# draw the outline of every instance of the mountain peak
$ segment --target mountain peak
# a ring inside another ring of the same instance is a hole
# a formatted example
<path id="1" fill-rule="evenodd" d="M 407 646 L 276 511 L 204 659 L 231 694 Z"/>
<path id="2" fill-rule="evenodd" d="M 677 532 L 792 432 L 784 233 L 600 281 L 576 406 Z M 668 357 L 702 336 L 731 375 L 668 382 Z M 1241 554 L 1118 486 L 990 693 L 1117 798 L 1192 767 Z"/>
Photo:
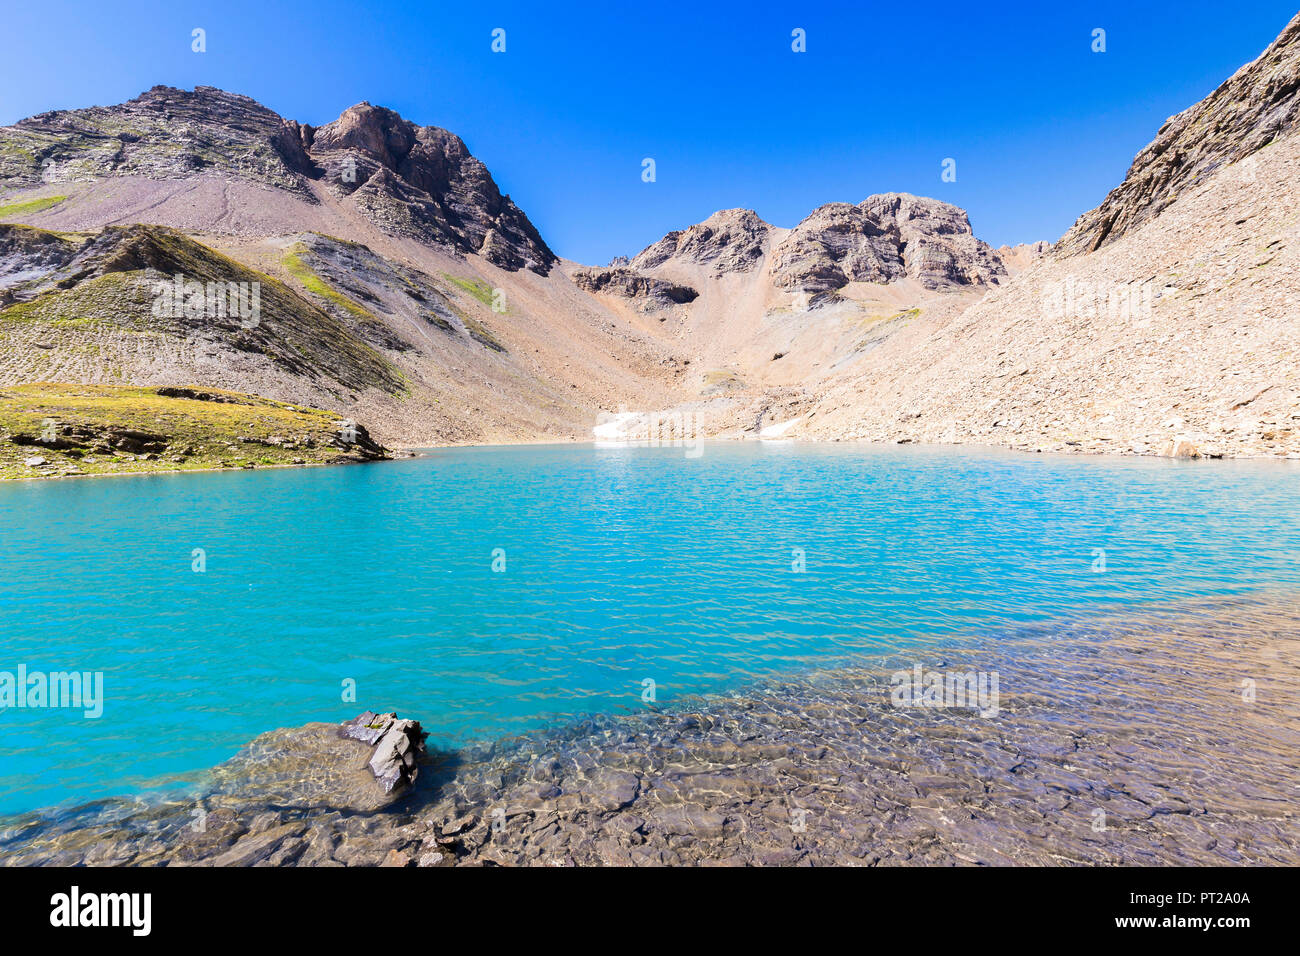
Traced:
<path id="1" fill-rule="evenodd" d="M 842 202 L 824 204 L 805 217 L 773 251 L 770 268 L 777 286 L 819 295 L 835 291 L 853 281 L 880 283 L 912 278 L 929 288 L 996 284 L 1007 271 L 994 249 L 974 236 L 966 212 L 957 206 L 935 199 L 904 193 L 874 194 L 856 205 Z"/>
<path id="2" fill-rule="evenodd" d="M 715 275 L 749 271 L 756 267 L 765 253 L 767 238 L 772 228 L 751 209 L 735 208 L 716 211 L 705 220 L 686 229 L 670 232 L 662 239 L 648 247 L 631 260 L 631 266 L 638 270 L 653 269 L 673 259 L 699 264 L 710 264 Z"/>
<path id="3" fill-rule="evenodd" d="M 383 231 L 450 246 L 461 253 L 476 253 L 507 270 L 528 268 L 545 275 L 557 259 L 524 213 L 497 186 L 488 169 L 470 154 L 461 138 L 441 128 L 417 126 L 392 110 L 362 102 L 345 110 L 338 119 L 317 129 L 286 119 L 249 97 L 202 85 L 189 91 L 159 84 L 124 104 L 41 114 L 0 130 L 0 191 L 21 190 L 52 181 L 67 182 L 134 176 L 157 180 L 184 180 L 214 172 L 290 192 L 310 203 L 319 202 L 311 184 L 320 181 Z"/>

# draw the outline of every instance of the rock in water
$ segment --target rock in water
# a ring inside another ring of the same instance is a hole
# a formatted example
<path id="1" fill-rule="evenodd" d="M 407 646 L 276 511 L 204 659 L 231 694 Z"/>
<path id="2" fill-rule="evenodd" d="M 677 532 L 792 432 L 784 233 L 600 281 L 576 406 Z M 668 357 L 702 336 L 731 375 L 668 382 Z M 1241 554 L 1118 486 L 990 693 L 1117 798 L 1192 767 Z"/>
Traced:
<path id="1" fill-rule="evenodd" d="M 353 720 L 344 723 L 340 729 L 340 736 L 357 740 L 376 747 L 367 765 L 386 794 L 413 783 L 418 774 L 418 760 L 425 751 L 424 741 L 427 736 L 417 721 L 398 718 L 395 713 L 379 715 L 366 711 Z"/>

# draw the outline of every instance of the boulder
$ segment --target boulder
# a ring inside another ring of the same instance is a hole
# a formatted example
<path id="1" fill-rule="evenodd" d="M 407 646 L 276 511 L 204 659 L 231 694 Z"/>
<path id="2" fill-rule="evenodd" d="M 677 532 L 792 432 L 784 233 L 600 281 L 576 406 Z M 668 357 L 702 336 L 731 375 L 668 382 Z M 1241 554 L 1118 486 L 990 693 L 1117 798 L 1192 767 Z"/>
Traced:
<path id="1" fill-rule="evenodd" d="M 341 421 L 334 436 L 334 444 L 366 460 L 385 459 L 389 457 L 388 450 L 373 440 L 365 426 L 353 421 Z"/>
<path id="2" fill-rule="evenodd" d="M 424 741 L 427 736 L 417 721 L 398 718 L 394 712 L 380 715 L 367 711 L 354 719 L 343 724 L 339 732 L 341 737 L 357 740 L 375 747 L 367 765 L 385 793 L 389 794 L 414 782 L 418 774 L 418 761 L 425 751 Z"/>

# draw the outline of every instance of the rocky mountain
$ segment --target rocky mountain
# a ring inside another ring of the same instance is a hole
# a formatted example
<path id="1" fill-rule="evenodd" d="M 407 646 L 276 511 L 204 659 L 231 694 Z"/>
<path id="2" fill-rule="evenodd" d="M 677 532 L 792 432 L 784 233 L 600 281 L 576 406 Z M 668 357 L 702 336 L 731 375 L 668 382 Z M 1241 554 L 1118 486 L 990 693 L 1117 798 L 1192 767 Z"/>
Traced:
<path id="1" fill-rule="evenodd" d="M 190 92 L 159 85 L 124 105 L 44 113 L 0 130 L 0 185 L 7 190 L 131 177 L 159 180 L 191 180 L 205 173 L 240 179 L 282 190 L 309 203 L 319 202 L 311 184 L 324 183 L 385 234 L 444 244 L 462 253 L 476 253 L 505 270 L 530 269 L 544 276 L 557 260 L 523 212 L 499 189 L 488 170 L 455 135 L 437 127 L 419 127 L 389 110 L 363 103 L 346 110 L 338 119 L 318 129 L 287 120 L 249 98 L 202 86 Z"/>
<path id="2" fill-rule="evenodd" d="M 974 236 L 964 211 L 936 200 L 895 193 L 872 196 L 857 205 L 836 202 L 817 209 L 791 230 L 772 226 L 750 210 L 726 209 L 689 228 L 673 231 L 631 258 L 617 259 L 609 268 L 571 270 L 572 281 L 611 311 L 641 325 L 642 330 L 687 351 L 673 404 L 708 431 L 751 436 L 780 432 L 810 408 L 829 371 L 852 366 L 861 356 L 909 329 L 921 317 L 958 311 L 1008 275 L 996 252 Z M 654 417 L 626 412 L 601 424 L 601 435 L 639 429 Z"/>
<path id="3" fill-rule="evenodd" d="M 800 382 L 826 362 L 841 363 L 908 325 L 919 312 L 941 312 L 1005 274 L 993 252 L 973 236 L 965 213 L 944 203 L 894 193 L 821 208 L 792 230 L 774 228 L 748 209 L 723 210 L 601 270 L 559 262 L 534 227 L 458 137 L 365 102 L 318 128 L 287 120 L 249 98 L 201 86 L 192 92 L 158 86 L 125 105 L 43 114 L 0 131 L 0 218 L 15 223 L 0 230 L 0 383 L 51 380 L 227 388 L 345 412 L 389 443 L 586 436 L 600 413 L 616 407 L 671 408 L 706 401 L 714 430 L 796 410 L 809 398 Z M 262 284 L 262 318 L 255 323 L 204 311 L 154 314 L 151 290 L 178 276 L 200 284 Z M 815 324 L 803 313 L 810 307 L 824 312 Z"/>
<path id="4" fill-rule="evenodd" d="M 1083 214 L 1056 246 L 1057 256 L 1068 256 L 1094 251 L 1136 229 L 1220 171 L 1236 164 L 1238 175 L 1251 176 L 1251 168 L 1239 165 L 1259 150 L 1296 129 L 1300 111 L 1300 99 L 1296 96 L 1300 75 L 1300 15 L 1296 15 L 1274 42 L 1254 61 L 1242 67 L 1205 99 L 1165 121 L 1153 141 L 1136 156 L 1123 182 L 1108 195 L 1100 207 Z"/>
<path id="5" fill-rule="evenodd" d="M 806 417 L 805 436 L 909 442 L 977 442 L 1033 450 L 1105 452 L 1183 457 L 1264 456 L 1300 458 L 1300 282 L 1300 244 L 1296 240 L 1296 209 L 1300 207 L 1300 137 L 1290 125 L 1300 104 L 1300 58 L 1295 55 L 1299 16 L 1260 59 L 1242 69 L 1204 101 L 1176 116 L 1138 156 L 1128 177 L 1098 209 L 1082 217 L 1052 253 L 955 316 L 922 318 L 908 334 L 890 339 L 830 381 Z"/>
<path id="6" fill-rule="evenodd" d="M 791 230 L 779 230 L 759 218 L 752 210 L 722 210 L 685 230 L 671 232 L 626 262 L 628 268 L 643 273 L 674 264 L 706 265 L 713 278 L 757 270 L 766 263 L 771 280 L 778 288 L 805 292 L 813 296 L 836 291 L 851 282 L 887 283 L 910 277 L 928 289 L 994 284 L 1007 273 L 996 252 L 973 235 L 967 214 L 955 206 L 936 200 L 899 193 L 874 195 L 858 204 L 830 203 L 817 208 Z"/>
<path id="7" fill-rule="evenodd" d="M 337 120 L 318 129 L 300 127 L 303 152 L 324 171 L 323 176 L 332 188 L 347 197 L 386 232 L 445 243 L 461 251 L 480 254 L 488 261 L 507 270 L 526 268 L 545 275 L 557 259 L 523 212 L 506 196 L 502 196 L 486 166 L 469 154 L 463 142 L 451 132 L 434 127 L 419 127 L 390 110 L 363 103 L 346 110 Z"/>
<path id="8" fill-rule="evenodd" d="M 319 129 L 286 120 L 249 98 L 205 87 L 187 91 L 158 86 L 125 105 L 46 113 L 0 130 L 0 386 L 36 381 L 229 389 L 338 412 L 369 425 L 385 441 L 398 444 L 575 437 L 586 434 L 600 409 L 621 401 L 660 405 L 677 374 L 673 350 L 615 319 L 554 268 L 556 258 L 529 221 L 459 138 L 444 130 L 411 123 L 389 110 L 362 103 Z M 230 309 L 225 293 L 233 289 L 259 296 L 255 319 Z"/>
<path id="9" fill-rule="evenodd" d="M 1061 240 L 993 249 L 975 235 L 966 212 L 937 200 L 892 192 L 818 207 L 791 229 L 772 226 L 750 210 L 726 209 L 601 268 L 561 260 L 458 137 L 363 102 L 319 129 L 288 121 L 247 98 L 202 87 L 190 92 L 159 87 L 124 105 L 44 114 L 0 130 L 0 389 L 36 382 L 234 391 L 365 422 L 384 445 L 582 439 L 688 420 L 695 436 L 997 443 L 1020 448 L 1155 454 L 1300 456 L 1300 371 L 1294 361 L 1300 300 L 1294 209 L 1300 206 L 1300 141 L 1293 129 L 1300 89 L 1299 17 L 1272 47 L 1207 98 L 1167 123 L 1121 184 Z M 244 309 L 256 288 L 255 316 Z"/>

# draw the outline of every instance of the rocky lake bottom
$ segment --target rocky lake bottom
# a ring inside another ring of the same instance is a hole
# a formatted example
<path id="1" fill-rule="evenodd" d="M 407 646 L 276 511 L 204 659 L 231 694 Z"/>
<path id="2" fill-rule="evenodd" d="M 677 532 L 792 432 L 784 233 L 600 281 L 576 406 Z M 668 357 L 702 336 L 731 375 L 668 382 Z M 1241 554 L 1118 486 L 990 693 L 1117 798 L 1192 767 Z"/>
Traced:
<path id="1" fill-rule="evenodd" d="M 1300 616 L 1290 602 L 1236 597 L 1072 627 L 1066 643 L 1051 625 L 1027 627 L 1013 645 L 879 655 L 853 667 L 812 673 L 726 695 L 692 698 L 660 711 L 584 719 L 540 733 L 455 752 L 428 752 L 414 787 L 388 798 L 365 767 L 371 749 L 324 723 L 266 733 L 212 772 L 197 792 L 151 800 L 110 799 L 68 810 L 11 816 L 0 831 L 0 860 L 9 865 L 302 865 L 306 866 L 623 865 L 1181 865 L 1300 864 Z M 923 671 L 996 675 L 996 708 L 899 704 L 897 677 Z"/>

